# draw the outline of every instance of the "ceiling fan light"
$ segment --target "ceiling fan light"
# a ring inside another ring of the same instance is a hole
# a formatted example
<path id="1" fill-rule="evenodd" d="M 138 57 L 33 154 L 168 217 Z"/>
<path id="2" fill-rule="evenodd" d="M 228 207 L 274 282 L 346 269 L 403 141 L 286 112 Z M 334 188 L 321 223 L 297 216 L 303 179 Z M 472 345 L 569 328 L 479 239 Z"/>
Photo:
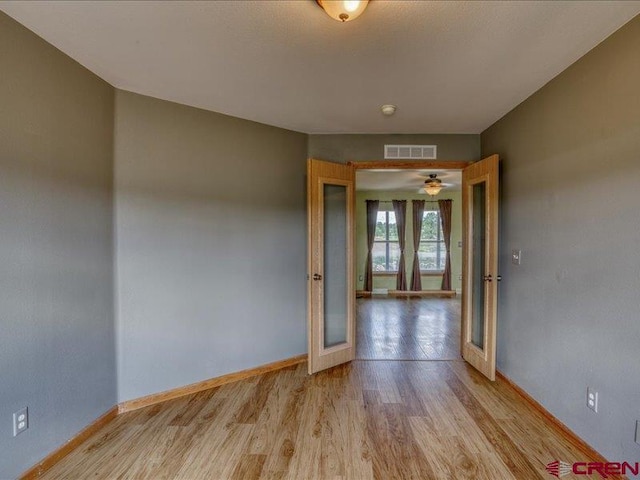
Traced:
<path id="1" fill-rule="evenodd" d="M 437 179 L 435 174 L 430 174 L 429 179 L 425 181 L 424 185 L 424 189 L 426 193 L 432 196 L 438 195 L 443 188 L 441 180 Z"/>
<path id="2" fill-rule="evenodd" d="M 424 187 L 425 192 L 431 196 L 435 196 L 436 195 L 441 191 L 442 187 L 441 185 L 428 185 Z"/>
<path id="3" fill-rule="evenodd" d="M 332 18 L 342 23 L 354 20 L 362 14 L 366 8 L 369 0 L 316 0 L 320 7 Z"/>

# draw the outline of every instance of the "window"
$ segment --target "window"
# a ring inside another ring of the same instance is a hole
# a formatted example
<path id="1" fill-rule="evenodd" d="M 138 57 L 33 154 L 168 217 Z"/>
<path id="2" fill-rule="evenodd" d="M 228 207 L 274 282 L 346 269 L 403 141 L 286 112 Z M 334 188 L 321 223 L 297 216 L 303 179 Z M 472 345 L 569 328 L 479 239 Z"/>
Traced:
<path id="1" fill-rule="evenodd" d="M 373 259 L 373 272 L 397 272 L 399 263 L 400 251 L 398 241 L 398 234 L 395 215 L 394 211 L 378 211 L 372 255 Z"/>
<path id="2" fill-rule="evenodd" d="M 439 211 L 425 211 L 423 216 L 420 245 L 418 254 L 420 265 L 421 272 L 444 272 L 446 256 L 446 248 L 443 236 Z"/>

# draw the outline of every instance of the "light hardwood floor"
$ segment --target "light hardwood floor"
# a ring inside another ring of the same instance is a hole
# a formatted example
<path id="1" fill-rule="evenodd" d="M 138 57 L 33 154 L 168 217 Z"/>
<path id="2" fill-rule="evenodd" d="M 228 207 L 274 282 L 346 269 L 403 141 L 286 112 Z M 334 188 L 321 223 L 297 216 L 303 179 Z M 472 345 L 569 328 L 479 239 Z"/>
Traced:
<path id="1" fill-rule="evenodd" d="M 357 299 L 356 332 L 356 359 L 413 360 L 460 360 L 460 298 L 399 298 L 375 297 Z"/>
<path id="2" fill-rule="evenodd" d="M 504 382 L 491 383 L 461 361 L 420 362 L 390 361 L 356 361 L 312 376 L 306 374 L 306 363 L 121 415 L 44 475 L 45 479 L 239 479 L 288 479 L 293 480 L 316 479 L 390 480 L 401 479 L 509 479 L 520 480 L 552 478 L 545 471 L 545 464 L 555 460 L 570 462 L 591 460 L 526 403 Z"/>

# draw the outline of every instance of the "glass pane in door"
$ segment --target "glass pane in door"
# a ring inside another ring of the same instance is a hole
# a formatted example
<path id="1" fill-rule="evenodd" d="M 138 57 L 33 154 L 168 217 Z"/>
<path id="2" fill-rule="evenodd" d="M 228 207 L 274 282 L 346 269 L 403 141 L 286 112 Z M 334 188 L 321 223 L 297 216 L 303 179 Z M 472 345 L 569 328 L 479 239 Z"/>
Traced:
<path id="1" fill-rule="evenodd" d="M 347 300 L 347 248 L 347 188 L 343 185 L 324 184 L 323 206 L 324 216 L 324 257 L 323 276 L 324 334 L 324 347 L 327 348 L 347 342 L 347 317 L 348 313 Z"/>
<path id="2" fill-rule="evenodd" d="M 484 347 L 485 309 L 485 283 L 484 279 L 485 271 L 485 251 L 486 213 L 485 209 L 486 201 L 486 181 L 472 185 L 472 224 L 471 228 L 472 240 L 472 265 L 471 274 L 472 278 L 471 307 L 471 342 L 482 350 Z"/>

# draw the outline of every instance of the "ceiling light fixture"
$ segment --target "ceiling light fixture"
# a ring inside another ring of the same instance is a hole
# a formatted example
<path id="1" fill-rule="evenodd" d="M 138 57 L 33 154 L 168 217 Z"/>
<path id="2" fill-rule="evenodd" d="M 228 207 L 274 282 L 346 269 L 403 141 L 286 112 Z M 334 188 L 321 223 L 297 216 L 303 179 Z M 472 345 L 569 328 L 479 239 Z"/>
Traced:
<path id="1" fill-rule="evenodd" d="M 318 4 L 331 18 L 344 23 L 355 19 L 363 13 L 367 6 L 369 0 L 315 0 Z"/>
<path id="2" fill-rule="evenodd" d="M 425 192 L 431 196 L 436 196 L 441 190 L 443 188 L 441 180 L 437 179 L 437 174 L 429 174 L 429 180 L 425 180 L 424 187 Z"/>
<path id="3" fill-rule="evenodd" d="M 394 114 L 397 108 L 395 105 L 390 104 L 386 104 L 381 106 L 381 112 L 386 116 L 390 116 Z"/>

